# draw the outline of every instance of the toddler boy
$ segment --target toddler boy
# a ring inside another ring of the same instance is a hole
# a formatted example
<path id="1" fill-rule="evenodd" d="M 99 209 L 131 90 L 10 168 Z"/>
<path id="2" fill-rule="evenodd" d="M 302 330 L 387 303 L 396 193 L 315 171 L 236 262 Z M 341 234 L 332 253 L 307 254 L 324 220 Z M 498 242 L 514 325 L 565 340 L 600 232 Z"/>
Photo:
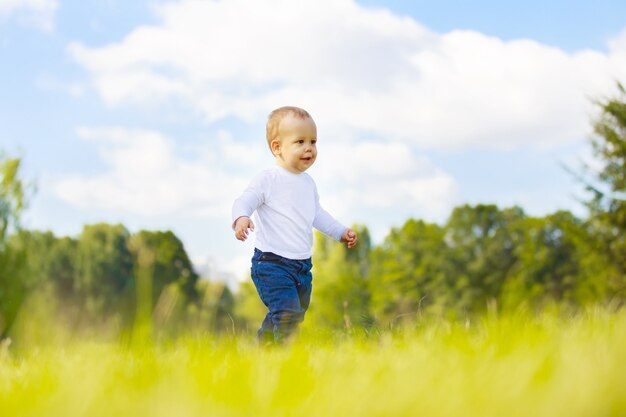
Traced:
<path id="1" fill-rule="evenodd" d="M 356 245 L 358 235 L 352 230 L 342 225 L 320 206 L 318 192 L 314 181 L 305 171 L 315 163 L 317 155 L 317 135 L 316 126 L 310 114 L 301 108 L 288 106 L 276 109 L 269 116 L 266 128 L 267 143 L 276 160 L 276 165 L 263 171 L 254 178 L 240 197 L 235 200 L 232 210 L 233 228 L 237 240 L 245 241 L 252 230 L 256 232 L 255 248 L 251 268 L 251 276 L 261 300 L 268 307 L 268 312 L 257 334 L 258 340 L 281 342 L 297 328 L 309 306 L 312 288 L 311 257 L 314 228 L 352 248 Z M 250 218 L 256 211 L 256 226 Z"/>

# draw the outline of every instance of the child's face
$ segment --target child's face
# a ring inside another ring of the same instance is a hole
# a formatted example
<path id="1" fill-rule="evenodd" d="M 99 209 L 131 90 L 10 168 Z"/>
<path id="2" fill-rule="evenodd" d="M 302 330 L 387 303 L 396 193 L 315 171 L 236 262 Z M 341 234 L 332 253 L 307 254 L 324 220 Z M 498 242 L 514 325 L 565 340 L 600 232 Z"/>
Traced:
<path id="1" fill-rule="evenodd" d="M 278 138 L 271 142 L 272 151 L 277 159 L 279 165 L 293 173 L 302 173 L 312 166 L 316 159 L 317 153 L 316 143 L 317 137 L 316 125 L 311 118 L 301 118 L 288 115 L 281 120 L 279 127 Z"/>

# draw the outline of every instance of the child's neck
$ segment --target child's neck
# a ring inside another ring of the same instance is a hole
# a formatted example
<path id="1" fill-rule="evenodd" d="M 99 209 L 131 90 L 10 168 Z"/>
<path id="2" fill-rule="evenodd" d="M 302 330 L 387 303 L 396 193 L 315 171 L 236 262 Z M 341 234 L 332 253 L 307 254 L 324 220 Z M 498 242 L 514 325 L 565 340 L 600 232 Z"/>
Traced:
<path id="1" fill-rule="evenodd" d="M 286 165 L 282 159 L 278 155 L 276 158 L 276 165 L 282 169 L 294 175 L 299 175 L 303 173 L 305 171 L 300 171 L 294 170 Z"/>

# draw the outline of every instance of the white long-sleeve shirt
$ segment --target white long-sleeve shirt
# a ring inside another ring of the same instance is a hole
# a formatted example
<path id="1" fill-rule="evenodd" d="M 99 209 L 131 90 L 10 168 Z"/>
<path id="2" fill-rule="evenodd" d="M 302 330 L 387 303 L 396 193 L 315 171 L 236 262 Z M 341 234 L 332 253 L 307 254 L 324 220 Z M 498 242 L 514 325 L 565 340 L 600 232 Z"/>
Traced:
<path id="1" fill-rule="evenodd" d="M 239 217 L 256 215 L 254 219 L 256 240 L 255 247 L 264 252 L 271 252 L 290 259 L 306 259 L 311 257 L 313 238 L 313 227 L 339 241 L 346 228 L 320 206 L 318 193 L 314 180 L 306 173 L 295 174 L 277 165 L 256 175 L 241 196 L 235 200 L 232 210 L 233 228 L 235 222 Z"/>

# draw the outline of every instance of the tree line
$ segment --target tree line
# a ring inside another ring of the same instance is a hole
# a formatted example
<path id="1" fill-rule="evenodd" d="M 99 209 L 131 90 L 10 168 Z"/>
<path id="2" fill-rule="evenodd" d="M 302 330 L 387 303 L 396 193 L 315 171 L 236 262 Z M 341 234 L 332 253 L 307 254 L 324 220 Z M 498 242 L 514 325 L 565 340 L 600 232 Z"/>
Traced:
<path id="1" fill-rule="evenodd" d="M 599 166 L 585 167 L 575 174 L 589 193 L 587 217 L 579 218 L 566 210 L 539 217 L 527 216 L 521 207 L 502 208 L 489 204 L 465 205 L 455 208 L 443 226 L 413 218 L 391 231 L 380 245 L 373 245 L 366 226 L 355 226 L 360 235 L 359 245 L 352 251 L 316 233 L 314 253 L 314 298 L 307 321 L 333 329 L 384 327 L 412 323 L 427 315 L 466 318 L 492 310 L 541 309 L 553 306 L 573 310 L 600 303 L 620 308 L 626 299 L 626 90 L 618 84 L 619 96 L 596 102 L 601 114 L 593 121 L 594 135 L 590 142 Z M 0 156 L 0 335 L 35 326 L 37 318 L 52 318 L 75 330 L 106 329 L 117 332 L 145 327 L 152 335 L 168 337 L 190 331 L 236 332 L 255 329 L 264 311 L 252 284 L 246 281 L 233 293 L 225 284 L 198 277 L 181 242 L 171 231 L 140 231 L 132 234 L 122 225 L 100 224 L 86 225 L 78 237 L 58 237 L 49 232 L 23 229 L 19 221 L 29 187 L 19 177 L 20 159 Z"/>

